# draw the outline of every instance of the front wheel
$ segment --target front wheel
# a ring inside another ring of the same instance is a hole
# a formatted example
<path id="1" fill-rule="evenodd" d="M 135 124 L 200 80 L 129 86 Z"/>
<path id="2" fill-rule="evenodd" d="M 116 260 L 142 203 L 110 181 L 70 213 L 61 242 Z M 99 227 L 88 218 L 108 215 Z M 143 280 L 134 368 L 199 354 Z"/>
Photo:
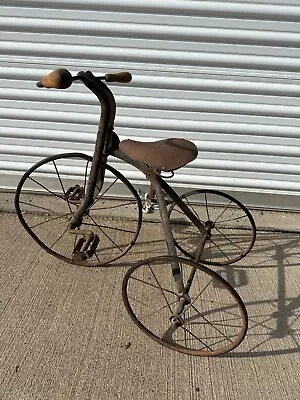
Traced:
<path id="1" fill-rule="evenodd" d="M 131 267 L 126 273 L 123 281 L 122 294 L 125 307 L 134 323 L 151 338 L 170 349 L 186 354 L 198 356 L 214 356 L 223 354 L 232 350 L 241 343 L 247 331 L 248 321 L 246 309 L 240 297 L 230 284 L 213 271 L 202 265 L 187 259 L 169 256 L 164 256 L 141 261 Z M 172 272 L 173 266 L 180 269 L 184 287 L 186 291 L 183 296 L 177 292 Z"/>
<path id="2" fill-rule="evenodd" d="M 93 157 L 79 153 L 68 153 L 48 157 L 37 163 L 26 172 L 19 182 L 15 196 L 15 204 L 16 212 L 22 225 L 35 241 L 46 251 L 56 257 L 70 263 L 86 266 L 98 266 L 105 265 L 122 257 L 134 244 L 140 230 L 142 219 L 142 206 L 141 201 L 136 191 L 127 179 L 113 167 L 106 165 L 104 184 L 99 194 L 93 199 L 93 203 L 86 212 L 80 226 L 70 231 L 70 221 L 84 198 Z"/>

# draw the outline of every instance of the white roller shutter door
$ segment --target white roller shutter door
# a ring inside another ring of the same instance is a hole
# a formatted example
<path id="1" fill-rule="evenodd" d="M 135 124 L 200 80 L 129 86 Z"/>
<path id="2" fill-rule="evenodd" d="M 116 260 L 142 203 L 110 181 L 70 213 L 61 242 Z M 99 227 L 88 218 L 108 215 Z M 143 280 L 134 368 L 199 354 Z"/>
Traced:
<path id="1" fill-rule="evenodd" d="M 113 85 L 118 107 L 115 128 L 121 139 L 154 140 L 169 137 L 184 137 L 193 141 L 199 148 L 198 159 L 175 173 L 172 183 L 178 187 L 207 187 L 220 188 L 233 193 L 247 204 L 296 209 L 300 207 L 297 200 L 300 193 L 300 81 L 300 5 L 298 1 L 184 1 L 80 0 L 1 0 L 0 17 L 0 185 L 2 189 L 14 189 L 21 174 L 33 163 L 48 155 L 69 151 L 92 152 L 99 115 L 97 101 L 84 87 L 77 84 L 65 91 L 52 91 L 37 89 L 34 84 L 41 76 L 58 67 L 66 67 L 74 74 L 81 70 L 91 70 L 97 74 L 128 69 L 133 75 L 133 82 L 128 85 Z M 112 159 L 112 163 L 137 184 L 143 182 L 143 177 L 129 166 Z"/>

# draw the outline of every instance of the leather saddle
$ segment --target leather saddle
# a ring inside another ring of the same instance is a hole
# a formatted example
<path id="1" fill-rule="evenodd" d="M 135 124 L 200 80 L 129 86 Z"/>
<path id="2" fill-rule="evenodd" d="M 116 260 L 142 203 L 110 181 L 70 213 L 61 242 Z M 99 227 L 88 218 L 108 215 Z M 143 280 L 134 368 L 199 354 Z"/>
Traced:
<path id="1" fill-rule="evenodd" d="M 142 162 L 159 171 L 167 171 L 165 172 L 173 171 L 182 167 L 196 158 L 198 154 L 198 150 L 195 144 L 185 139 L 173 138 L 165 139 L 153 142 L 141 142 L 128 139 L 120 142 L 119 146 L 121 150 L 134 160 Z"/>

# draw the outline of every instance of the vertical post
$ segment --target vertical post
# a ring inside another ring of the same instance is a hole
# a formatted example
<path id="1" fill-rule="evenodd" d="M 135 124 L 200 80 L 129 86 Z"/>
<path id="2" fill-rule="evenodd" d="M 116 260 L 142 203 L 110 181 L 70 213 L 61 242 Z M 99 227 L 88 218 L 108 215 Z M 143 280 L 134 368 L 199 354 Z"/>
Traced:
<path id="1" fill-rule="evenodd" d="M 105 151 L 107 143 L 107 137 L 109 130 L 112 130 L 114 121 L 116 105 L 115 104 L 114 98 L 111 92 L 104 83 L 97 79 L 90 71 L 86 72 L 82 72 L 78 73 L 78 76 L 82 81 L 97 97 L 101 106 L 100 118 L 92 165 L 84 198 L 81 204 L 75 212 L 70 224 L 74 227 L 78 226 L 81 222 L 82 217 L 88 208 L 92 205 L 95 193 L 99 192 L 101 190 L 103 183 L 107 158 Z"/>
<path id="2" fill-rule="evenodd" d="M 165 237 L 168 250 L 170 256 L 177 257 L 177 253 L 175 244 L 167 212 L 165 199 L 163 193 L 162 189 L 156 176 L 154 172 L 151 172 L 150 176 L 150 180 L 153 185 L 155 191 L 160 213 L 161 217 L 161 221 Z M 178 261 L 173 261 L 172 264 L 172 272 L 178 292 L 178 294 L 183 294 L 184 288 L 181 270 L 180 266 Z"/>

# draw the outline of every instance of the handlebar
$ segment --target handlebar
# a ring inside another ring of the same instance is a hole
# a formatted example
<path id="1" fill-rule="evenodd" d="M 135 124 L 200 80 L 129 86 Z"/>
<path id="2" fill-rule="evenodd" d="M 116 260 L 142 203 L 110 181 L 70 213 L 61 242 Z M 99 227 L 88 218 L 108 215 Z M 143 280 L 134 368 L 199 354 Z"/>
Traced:
<path id="1" fill-rule="evenodd" d="M 132 81 L 132 75 L 128 72 L 121 72 L 119 73 L 109 73 L 105 75 L 105 81 L 108 82 L 128 83 Z"/>
<path id="2" fill-rule="evenodd" d="M 81 79 L 78 76 L 72 77 L 71 73 L 66 69 L 59 68 L 53 71 L 47 75 L 42 78 L 39 82 L 36 83 L 37 87 L 53 88 L 60 89 L 65 89 L 71 86 L 72 82 L 75 80 Z M 108 82 L 129 83 L 132 79 L 132 75 L 128 72 L 121 72 L 117 73 L 109 73 L 102 77 L 98 77 L 98 79 Z"/>
<path id="3" fill-rule="evenodd" d="M 38 87 L 65 89 L 71 86 L 73 81 L 79 80 L 92 92 L 96 95 L 100 103 L 100 118 L 97 137 L 95 147 L 95 159 L 92 167 L 99 171 L 103 157 L 108 155 L 112 148 L 116 148 L 118 146 L 119 140 L 114 130 L 114 123 L 116 111 L 116 103 L 112 92 L 105 82 L 115 82 L 126 83 L 131 81 L 132 77 L 129 72 L 111 73 L 105 75 L 101 77 L 96 77 L 91 71 L 80 71 L 76 76 L 72 76 L 68 70 L 60 68 L 53 71 L 41 79 L 37 84 Z"/>

